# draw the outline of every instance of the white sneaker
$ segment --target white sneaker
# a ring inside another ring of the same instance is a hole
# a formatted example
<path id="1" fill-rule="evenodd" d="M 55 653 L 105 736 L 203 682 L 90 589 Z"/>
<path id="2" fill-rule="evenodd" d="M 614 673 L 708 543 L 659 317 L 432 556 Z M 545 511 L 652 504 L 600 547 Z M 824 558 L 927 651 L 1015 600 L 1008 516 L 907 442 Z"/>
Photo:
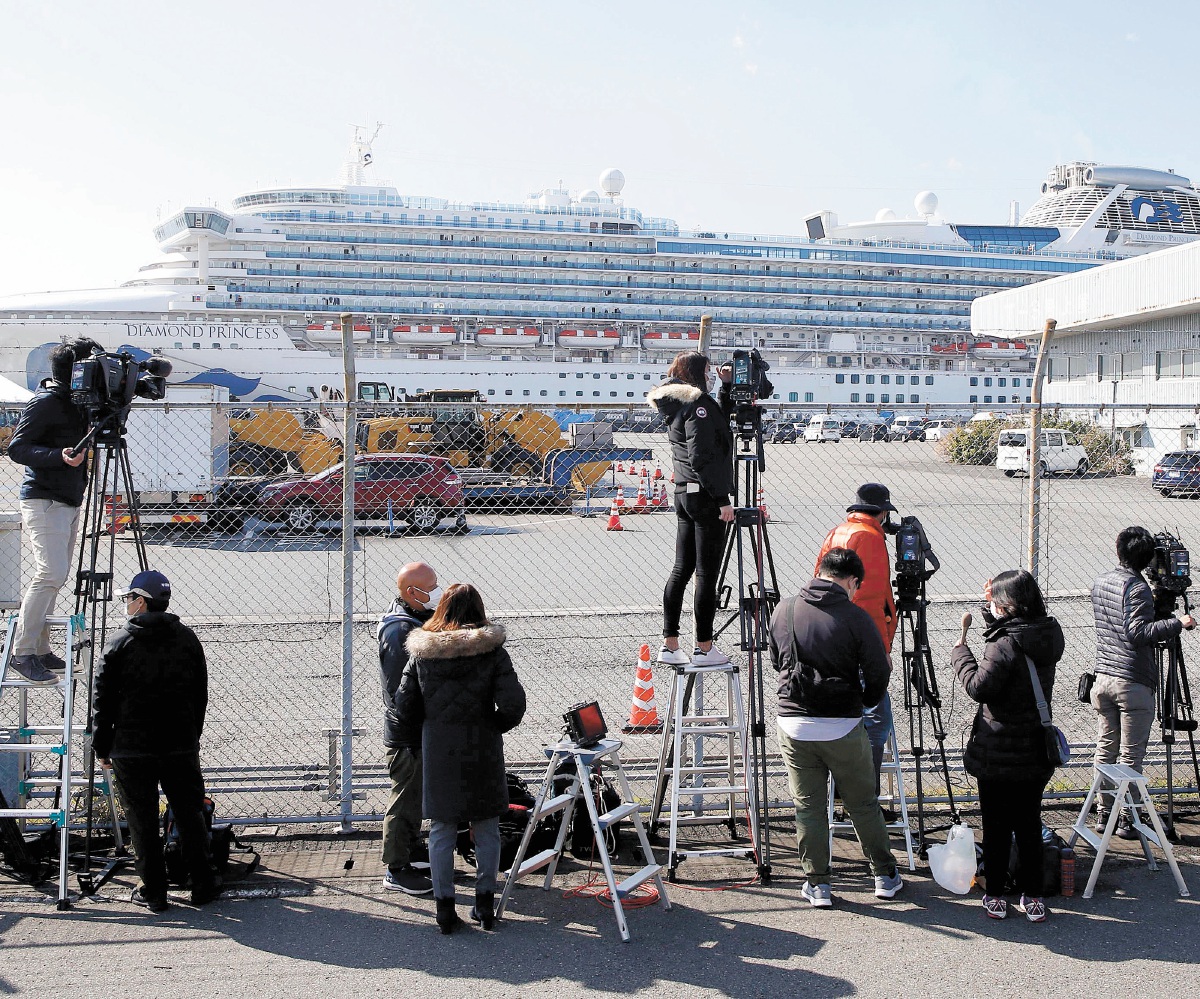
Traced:
<path id="1" fill-rule="evenodd" d="M 801 889 L 801 896 L 808 901 L 812 907 L 833 907 L 830 885 L 826 884 L 813 884 L 807 880 Z"/>
<path id="2" fill-rule="evenodd" d="M 697 666 L 720 666 L 730 664 L 731 662 L 730 658 L 713 645 L 706 653 L 697 648 L 694 651 L 691 660 L 692 665 Z"/>
<path id="3" fill-rule="evenodd" d="M 659 664 L 676 666 L 681 665 L 687 665 L 690 661 L 688 655 L 681 647 L 674 650 L 670 650 L 664 645 L 660 650 L 657 656 L 657 661 Z"/>

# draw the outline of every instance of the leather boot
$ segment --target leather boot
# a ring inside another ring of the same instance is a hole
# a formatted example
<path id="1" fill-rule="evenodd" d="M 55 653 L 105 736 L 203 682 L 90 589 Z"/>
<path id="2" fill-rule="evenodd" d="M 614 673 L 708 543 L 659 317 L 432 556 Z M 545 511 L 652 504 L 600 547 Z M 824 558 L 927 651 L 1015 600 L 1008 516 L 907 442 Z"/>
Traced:
<path id="1" fill-rule="evenodd" d="M 436 898 L 436 921 L 442 934 L 447 935 L 453 932 L 455 928 L 461 921 L 455 911 L 455 898 L 453 896 L 446 898 Z"/>
<path id="2" fill-rule="evenodd" d="M 477 892 L 475 904 L 471 911 L 470 915 L 473 920 L 479 923 L 483 930 L 491 931 L 494 927 L 494 892 Z"/>

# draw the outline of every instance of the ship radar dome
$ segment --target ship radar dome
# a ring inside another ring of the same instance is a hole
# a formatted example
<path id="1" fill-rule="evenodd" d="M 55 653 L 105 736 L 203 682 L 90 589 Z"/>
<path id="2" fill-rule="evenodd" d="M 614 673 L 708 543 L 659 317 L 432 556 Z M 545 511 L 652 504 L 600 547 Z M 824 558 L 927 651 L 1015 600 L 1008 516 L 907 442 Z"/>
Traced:
<path id="1" fill-rule="evenodd" d="M 882 208 L 875 214 L 875 222 L 885 222 L 895 220 L 897 216 L 893 209 L 887 208 Z"/>
<path id="2" fill-rule="evenodd" d="M 600 193 L 593 189 L 588 189 L 580 192 L 578 199 L 580 203 L 598 203 L 601 199 Z"/>
<path id="3" fill-rule="evenodd" d="M 621 193 L 625 183 L 625 176 L 621 170 L 615 168 L 611 168 L 604 171 L 599 178 L 600 189 L 607 195 L 611 197 L 615 197 Z"/>
<path id="4" fill-rule="evenodd" d="M 938 206 L 938 197 L 933 191 L 923 191 L 918 194 L 914 200 L 914 205 L 918 214 L 927 217 L 935 214 Z"/>

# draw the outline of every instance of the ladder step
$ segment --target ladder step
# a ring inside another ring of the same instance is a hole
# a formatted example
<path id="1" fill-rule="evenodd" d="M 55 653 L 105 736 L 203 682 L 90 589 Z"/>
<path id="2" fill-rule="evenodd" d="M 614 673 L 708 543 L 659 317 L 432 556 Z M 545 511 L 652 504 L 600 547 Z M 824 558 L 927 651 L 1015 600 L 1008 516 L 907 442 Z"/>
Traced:
<path id="1" fill-rule="evenodd" d="M 63 783 L 60 778 L 49 776 L 27 777 L 22 783 L 29 787 L 59 787 Z M 109 786 L 108 781 L 102 778 L 97 778 L 91 781 L 84 777 L 71 777 L 70 786 L 75 787 L 84 787 L 91 786 L 106 793 Z"/>
<path id="2" fill-rule="evenodd" d="M 13 729 L 9 730 L 12 735 L 20 737 L 26 737 L 32 735 L 61 735 L 63 731 L 63 724 L 54 725 L 45 725 L 25 726 L 19 729 Z M 82 725 L 72 725 L 71 730 L 71 735 L 87 735 L 88 729 Z"/>
<path id="3" fill-rule="evenodd" d="M 636 802 L 630 802 L 624 803 L 598 817 L 599 823 L 602 829 L 607 828 L 608 825 L 619 821 L 624 818 L 640 810 L 640 805 Z"/>
<path id="4" fill-rule="evenodd" d="M 21 809 L 7 808 L 0 810 L 0 818 L 22 818 L 51 819 L 57 824 L 61 825 L 64 819 L 63 809 L 39 809 L 29 808 Z"/>
<path id="5" fill-rule="evenodd" d="M 675 850 L 675 856 L 695 858 L 700 857 L 732 857 L 747 858 L 755 856 L 752 848 L 713 848 L 715 849 L 691 850 Z"/>
<path id="6" fill-rule="evenodd" d="M 519 879 L 532 872 L 547 866 L 559 854 L 552 848 L 543 851 L 525 860 L 519 868 L 515 878 Z"/>
<path id="7" fill-rule="evenodd" d="M 697 776 L 695 775 L 729 776 L 730 766 L 726 764 L 723 766 L 681 766 L 676 768 L 681 776 L 686 775 Z"/>
<path id="8" fill-rule="evenodd" d="M 651 864 L 636 872 L 616 886 L 616 892 L 619 897 L 623 898 L 640 885 L 660 874 L 663 865 Z"/>
<path id="9" fill-rule="evenodd" d="M 688 787 L 673 788 L 671 793 L 673 799 L 683 799 L 697 796 L 718 795 L 743 794 L 749 793 L 748 787 L 744 785 L 722 785 L 718 786 Z"/>
<path id="10" fill-rule="evenodd" d="M 32 689 L 61 690 L 66 687 L 65 681 L 61 679 L 52 684 L 36 684 L 26 680 L 14 680 L 6 679 L 0 682 L 0 687 Z"/>
<path id="11" fill-rule="evenodd" d="M 62 744 L 20 743 L 0 743 L 0 752 L 48 753 L 63 755 L 67 748 Z"/>
<path id="12" fill-rule="evenodd" d="M 576 796 L 573 792 L 561 795 L 548 799 L 532 818 L 531 816 L 531 821 L 535 822 L 548 815 L 562 810 L 574 800 Z"/>
<path id="13" fill-rule="evenodd" d="M 741 733 L 742 729 L 736 726 L 728 725 L 702 725 L 700 726 L 681 726 L 678 730 L 681 735 L 711 735 Z"/>
<path id="14" fill-rule="evenodd" d="M 689 723 L 704 724 L 730 724 L 732 720 L 730 715 L 702 715 L 690 716 L 686 715 L 681 717 L 681 722 L 685 725 Z"/>

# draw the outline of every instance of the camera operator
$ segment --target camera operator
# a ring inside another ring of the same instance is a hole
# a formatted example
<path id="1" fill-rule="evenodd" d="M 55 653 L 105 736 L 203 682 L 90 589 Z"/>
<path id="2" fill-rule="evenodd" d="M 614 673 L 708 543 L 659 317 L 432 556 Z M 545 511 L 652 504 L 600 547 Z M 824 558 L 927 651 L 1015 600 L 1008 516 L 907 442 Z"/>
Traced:
<path id="1" fill-rule="evenodd" d="M 714 372 L 705 354 L 685 350 L 674 357 L 664 382 L 648 394 L 647 400 L 666 420 L 675 476 L 677 527 L 675 563 L 664 590 L 664 642 L 657 661 L 670 665 L 716 666 L 731 662 L 727 656 L 713 646 L 713 623 L 716 611 L 718 578 L 727 525 L 735 519 L 732 498 L 735 489 L 730 388 L 732 369 L 726 365 Z M 694 602 L 695 651 L 690 658 L 679 645 L 680 622 L 685 588 L 695 574 Z M 722 383 L 718 402 L 711 394 L 718 374 Z"/>
<path id="2" fill-rule="evenodd" d="M 72 456 L 71 451 L 86 435 L 89 428 L 86 415 L 72 400 L 70 387 L 73 364 L 90 355 L 97 345 L 85 338 L 53 347 L 49 355 L 52 377 L 44 380 L 24 410 L 7 449 L 10 459 L 28 467 L 19 494 L 23 526 L 30 539 L 35 569 L 23 599 L 10 662 L 14 670 L 32 684 L 55 684 L 66 662 L 51 650 L 46 621 L 68 576 L 88 474 L 86 451 Z"/>
<path id="3" fill-rule="evenodd" d="M 852 599 L 855 604 L 867 612 L 878 629 L 890 662 L 897 621 L 897 613 L 891 585 L 891 564 L 884 528 L 890 513 L 897 509 L 891 502 L 889 489 L 880 483 L 866 483 L 858 488 L 854 502 L 847 508 L 848 518 L 827 535 L 818 556 L 815 572 L 819 573 L 822 560 L 835 546 L 857 552 L 864 564 L 864 577 Z M 893 720 L 890 697 L 885 689 L 882 699 L 864 712 L 864 722 L 873 757 L 877 794 L 880 786 L 879 777 L 884 751 L 893 728 Z"/>
<path id="4" fill-rule="evenodd" d="M 1095 764 L 1119 762 L 1141 771 L 1155 715 L 1155 691 L 1157 675 L 1154 647 L 1196 626 L 1192 615 L 1155 620 L 1154 596 L 1142 573 L 1155 559 L 1156 540 L 1146 528 L 1134 525 L 1120 532 L 1116 545 L 1119 566 L 1097 578 L 1091 592 L 1097 637 L 1096 676 L 1090 695 L 1091 704 L 1098 714 Z M 1138 839 L 1130 815 L 1120 815 L 1116 834 L 1125 839 Z M 1097 828 L 1103 828 L 1114 797 L 1105 795 L 1098 799 Z"/>

